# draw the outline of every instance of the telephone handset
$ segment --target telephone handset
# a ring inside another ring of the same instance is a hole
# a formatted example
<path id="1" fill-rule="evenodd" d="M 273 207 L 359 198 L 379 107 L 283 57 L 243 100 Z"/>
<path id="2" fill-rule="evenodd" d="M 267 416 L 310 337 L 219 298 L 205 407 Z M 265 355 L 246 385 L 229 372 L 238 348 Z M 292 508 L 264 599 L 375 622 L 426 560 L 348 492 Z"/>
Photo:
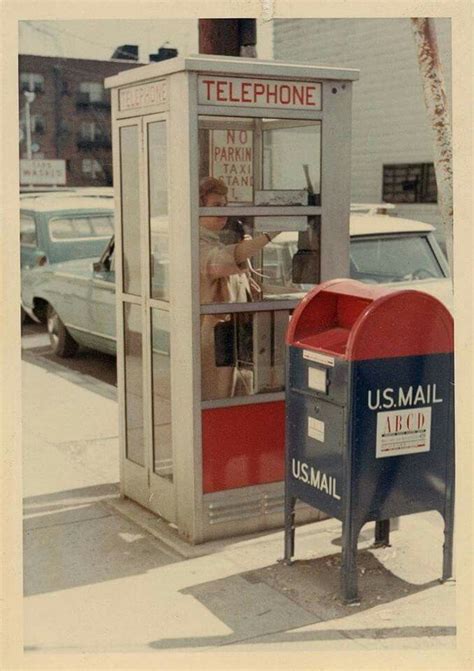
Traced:
<path id="1" fill-rule="evenodd" d="M 236 217 L 229 217 L 224 227 L 221 232 L 221 239 L 224 244 L 234 244 L 239 242 L 244 239 L 246 232 L 244 222 L 240 219 Z"/>

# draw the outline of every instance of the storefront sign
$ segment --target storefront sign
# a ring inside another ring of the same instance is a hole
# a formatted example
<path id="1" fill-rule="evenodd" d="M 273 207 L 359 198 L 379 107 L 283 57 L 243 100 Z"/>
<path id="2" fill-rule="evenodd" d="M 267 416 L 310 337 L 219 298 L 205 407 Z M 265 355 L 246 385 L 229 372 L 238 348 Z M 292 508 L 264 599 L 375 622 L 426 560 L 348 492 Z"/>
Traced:
<path id="1" fill-rule="evenodd" d="M 288 81 L 231 77 L 209 76 L 199 76 L 199 104 L 206 105 L 218 105 L 269 108 L 280 108 L 317 111 L 321 109 L 321 84 L 316 82 Z"/>
<path id="2" fill-rule="evenodd" d="M 66 184 L 66 167 L 65 160 L 58 160 L 20 159 L 20 184 L 35 185 L 52 185 L 57 186 Z"/>
<path id="3" fill-rule="evenodd" d="M 161 80 L 155 82 L 119 89 L 119 110 L 124 111 L 162 105 L 166 105 L 168 101 L 167 90 L 167 84 L 166 80 Z"/>
<path id="4" fill-rule="evenodd" d="M 228 186 L 228 203 L 253 203 L 253 133 L 246 130 L 214 130 L 210 132 L 210 175 L 223 181 Z"/>

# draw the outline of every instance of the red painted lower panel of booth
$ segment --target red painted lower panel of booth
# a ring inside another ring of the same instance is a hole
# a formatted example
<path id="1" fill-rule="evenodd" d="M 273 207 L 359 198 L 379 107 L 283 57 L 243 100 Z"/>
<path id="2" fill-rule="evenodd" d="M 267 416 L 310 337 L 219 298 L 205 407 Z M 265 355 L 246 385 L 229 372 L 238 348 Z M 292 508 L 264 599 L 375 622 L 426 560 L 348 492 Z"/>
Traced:
<path id="1" fill-rule="evenodd" d="M 209 493 L 242 487 L 262 484 L 284 480 L 285 406 L 284 401 L 236 406 L 204 410 L 202 417 L 203 491 Z"/>

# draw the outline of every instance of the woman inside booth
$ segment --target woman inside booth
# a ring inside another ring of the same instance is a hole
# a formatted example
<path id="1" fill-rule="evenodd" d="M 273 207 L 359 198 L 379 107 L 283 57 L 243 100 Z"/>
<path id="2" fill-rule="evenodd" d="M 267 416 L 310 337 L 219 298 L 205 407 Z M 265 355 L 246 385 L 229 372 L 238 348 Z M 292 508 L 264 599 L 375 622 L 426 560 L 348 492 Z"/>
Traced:
<path id="1" fill-rule="evenodd" d="M 277 233 L 262 233 L 253 238 L 244 234 L 240 240 L 227 244 L 224 229 L 229 218 L 225 216 L 201 216 L 200 221 L 200 295 L 202 304 L 225 303 L 240 303 L 260 299 L 260 287 L 251 275 L 249 259 L 263 249 Z M 201 316 L 201 346 L 202 400 L 223 398 L 252 393 L 252 372 L 237 369 L 234 362 L 235 354 L 234 323 L 230 314 L 207 314 Z M 227 187 L 221 180 L 211 177 L 206 177 L 200 181 L 199 198 L 201 207 L 223 207 L 227 205 Z"/>

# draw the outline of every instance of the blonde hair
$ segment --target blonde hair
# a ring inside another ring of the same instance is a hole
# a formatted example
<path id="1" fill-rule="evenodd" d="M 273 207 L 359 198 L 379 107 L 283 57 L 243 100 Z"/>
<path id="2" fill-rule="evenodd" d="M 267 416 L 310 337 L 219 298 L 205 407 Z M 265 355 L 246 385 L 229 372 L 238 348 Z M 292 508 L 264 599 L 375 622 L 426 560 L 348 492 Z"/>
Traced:
<path id="1" fill-rule="evenodd" d="M 207 177 L 203 178 L 200 182 L 199 187 L 199 197 L 201 206 L 203 205 L 204 201 L 208 194 L 213 193 L 226 196 L 228 192 L 228 188 L 223 181 L 213 177 Z"/>

